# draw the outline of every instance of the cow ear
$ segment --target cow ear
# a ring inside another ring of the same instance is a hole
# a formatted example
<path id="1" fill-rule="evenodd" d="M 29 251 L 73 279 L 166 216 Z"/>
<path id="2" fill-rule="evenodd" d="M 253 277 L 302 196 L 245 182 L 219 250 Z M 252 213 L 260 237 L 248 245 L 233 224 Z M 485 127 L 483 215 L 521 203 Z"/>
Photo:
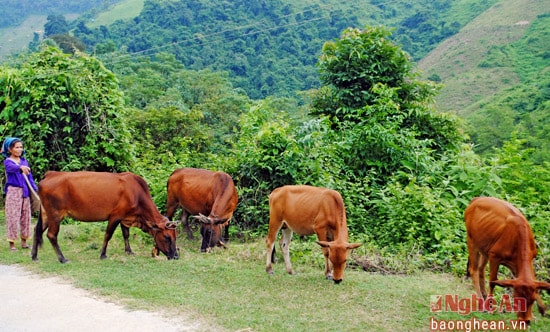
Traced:
<path id="1" fill-rule="evenodd" d="M 217 225 L 223 224 L 229 219 L 219 219 L 215 221 L 214 224 Z"/>
<path id="2" fill-rule="evenodd" d="M 325 241 L 317 241 L 315 242 L 321 246 L 321 247 L 330 248 L 330 246 L 329 242 Z"/>
<path id="3" fill-rule="evenodd" d="M 537 282 L 537 289 L 544 290 L 548 290 L 546 291 L 550 290 L 550 283 L 546 282 L 539 282 L 541 281 Z"/>
<path id="4" fill-rule="evenodd" d="M 347 245 L 347 249 L 355 249 L 361 246 L 363 244 L 359 243 L 352 243 L 354 244 L 349 244 Z"/>
<path id="5" fill-rule="evenodd" d="M 508 279 L 504 280 L 498 280 L 490 281 L 490 285 L 493 286 L 498 286 L 506 288 L 507 287 L 514 287 L 515 283 L 515 281 L 511 279 Z"/>

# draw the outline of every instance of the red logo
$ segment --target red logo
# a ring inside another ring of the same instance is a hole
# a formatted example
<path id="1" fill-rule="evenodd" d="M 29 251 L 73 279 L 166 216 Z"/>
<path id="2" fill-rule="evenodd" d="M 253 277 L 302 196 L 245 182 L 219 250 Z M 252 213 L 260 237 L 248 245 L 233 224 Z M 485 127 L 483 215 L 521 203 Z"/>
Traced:
<path id="1" fill-rule="evenodd" d="M 448 295 L 430 295 L 430 308 L 431 312 L 440 312 L 444 311 L 449 312 L 455 312 L 464 315 L 470 314 L 472 312 L 483 312 L 492 313 L 496 311 L 501 313 L 506 312 L 525 312 L 527 308 L 527 302 L 525 298 L 513 298 L 507 294 L 503 294 L 498 302 L 493 296 L 489 296 L 486 298 L 479 297 L 475 294 L 468 298 L 461 298 L 457 295 L 446 294 Z"/>

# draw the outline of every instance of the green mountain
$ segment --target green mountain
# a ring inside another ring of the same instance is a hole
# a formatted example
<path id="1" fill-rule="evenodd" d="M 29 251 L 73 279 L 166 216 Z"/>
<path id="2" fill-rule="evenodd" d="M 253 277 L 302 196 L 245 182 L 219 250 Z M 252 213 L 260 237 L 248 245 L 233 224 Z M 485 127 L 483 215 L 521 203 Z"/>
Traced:
<path id="1" fill-rule="evenodd" d="M 215 2 L 203 0 L 124 0 L 104 2 L 71 21 L 72 33 L 86 43 L 89 52 L 100 53 L 117 49 L 139 56 L 150 56 L 158 52 L 172 53 L 188 68 L 197 70 L 207 68 L 217 71 L 228 71 L 236 87 L 242 88 L 253 98 L 264 98 L 269 95 L 292 96 L 297 92 L 319 86 L 315 65 L 324 42 L 338 38 L 346 27 L 363 27 L 367 25 L 383 25 L 393 28 L 395 40 L 416 59 L 420 59 L 440 42 L 452 35 L 497 0 L 484 1 L 462 0 L 445 1 L 409 0 L 396 2 L 376 0 L 343 3 L 335 0 L 267 1 L 254 1 L 236 0 L 229 2 Z M 17 40 L 32 41 L 33 33 L 28 31 L 26 36 L 19 35 Z M 39 18 L 27 19 L 25 26 Z M 52 1 L 50 8 L 58 2 Z"/>

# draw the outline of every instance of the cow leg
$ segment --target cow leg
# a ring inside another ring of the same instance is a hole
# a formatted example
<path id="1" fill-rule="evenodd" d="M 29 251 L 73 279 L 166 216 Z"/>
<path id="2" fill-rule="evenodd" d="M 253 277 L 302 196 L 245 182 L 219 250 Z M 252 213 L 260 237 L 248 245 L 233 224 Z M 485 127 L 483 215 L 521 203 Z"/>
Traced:
<path id="1" fill-rule="evenodd" d="M 221 225 L 221 227 L 223 230 L 224 231 L 223 242 L 228 242 L 229 240 L 229 220 L 226 225 Z"/>
<path id="2" fill-rule="evenodd" d="M 134 254 L 131 249 L 129 242 L 129 236 L 130 234 L 129 227 L 124 226 L 122 223 L 120 225 L 124 240 L 126 254 L 131 255 L 133 255 Z"/>
<path id="3" fill-rule="evenodd" d="M 480 254 L 480 257 L 478 261 L 477 270 L 477 276 L 473 279 L 478 281 L 476 291 L 478 292 L 478 296 L 481 295 L 485 300 L 487 297 L 486 286 L 485 275 L 486 271 L 486 267 L 488 260 L 489 259 L 485 256 Z"/>
<path id="4" fill-rule="evenodd" d="M 539 293 L 537 293 L 535 299 L 537 303 L 538 310 L 541 315 L 541 316 L 545 316 L 546 308 L 546 307 L 543 301 L 542 301 L 541 297 Z"/>
<path id="5" fill-rule="evenodd" d="M 326 279 L 331 280 L 333 279 L 333 265 L 329 258 L 329 252 L 330 248 L 329 247 L 321 246 L 322 251 L 325 258 L 325 272 Z M 320 232 L 316 230 L 317 236 L 319 241 L 332 241 L 334 237 L 330 235 L 326 235 L 322 232 Z"/>
<path id="6" fill-rule="evenodd" d="M 57 237 L 59 232 L 61 219 L 60 220 L 56 218 L 48 218 L 49 220 L 53 220 L 53 222 L 49 224 L 49 229 L 47 233 L 47 236 L 55 251 L 59 262 L 64 263 L 68 262 L 68 261 L 64 256 L 62 253 L 58 244 Z"/>
<path id="7" fill-rule="evenodd" d="M 201 248 L 201 252 L 206 253 L 204 252 L 209 252 L 211 248 L 210 245 L 211 239 L 213 235 L 212 235 L 214 230 L 213 229 L 214 225 L 201 223 L 200 228 L 200 233 L 202 237 Z"/>
<path id="8" fill-rule="evenodd" d="M 331 250 L 327 247 L 322 247 L 322 249 L 325 259 L 325 273 L 326 279 L 331 280 L 333 279 L 333 265 L 329 258 L 329 250 Z"/>
<path id="9" fill-rule="evenodd" d="M 268 234 L 266 238 L 266 246 L 267 250 L 266 259 L 266 272 L 269 274 L 273 274 L 272 262 L 274 264 L 274 246 L 277 234 L 282 225 L 282 222 L 277 222 L 275 218 L 270 218 L 270 222 L 269 227 Z"/>
<path id="10" fill-rule="evenodd" d="M 115 221 L 111 219 L 108 223 L 104 238 L 104 239 L 102 247 L 100 254 L 100 259 L 105 259 L 107 258 L 106 251 L 107 245 L 117 227 L 120 222 L 119 220 Z"/>
<path id="11" fill-rule="evenodd" d="M 483 256 L 476 250 L 469 250 L 470 254 L 468 258 L 469 264 L 469 268 L 468 266 L 470 276 L 471 276 L 475 291 L 478 296 L 484 299 L 487 297 L 485 286 L 485 267 L 487 263 L 487 257 Z"/>
<path id="12" fill-rule="evenodd" d="M 280 242 L 280 246 L 284 259 L 286 270 L 288 274 L 294 274 L 291 264 L 289 249 L 290 242 L 292 238 L 293 231 L 288 227 L 284 228 L 281 230 L 282 236 Z"/>
<path id="13" fill-rule="evenodd" d="M 491 259 L 489 263 L 490 267 L 490 270 L 489 281 L 493 281 L 497 280 L 498 274 L 499 264 L 497 260 L 493 259 Z M 491 297 L 494 293 L 494 291 L 495 285 L 490 285 L 489 294 Z"/>
<path id="14" fill-rule="evenodd" d="M 181 218 L 182 228 L 184 228 L 187 234 L 187 238 L 190 240 L 194 240 L 194 236 L 192 231 L 189 219 L 190 214 L 187 211 L 183 210 L 182 213 Z"/>

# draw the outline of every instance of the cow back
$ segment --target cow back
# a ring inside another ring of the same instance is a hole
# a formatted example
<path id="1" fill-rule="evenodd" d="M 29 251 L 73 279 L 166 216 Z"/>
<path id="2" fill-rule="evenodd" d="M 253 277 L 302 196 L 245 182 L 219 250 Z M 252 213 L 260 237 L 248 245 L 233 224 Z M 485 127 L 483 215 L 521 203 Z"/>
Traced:
<path id="1" fill-rule="evenodd" d="M 238 202 L 238 195 L 232 178 L 227 174 L 223 172 L 215 172 L 203 169 L 187 168 L 183 168 L 174 171 L 169 178 L 167 188 L 169 199 L 177 200 L 184 210 L 193 215 L 203 214 L 214 219 L 230 219 L 235 209 Z"/>
<path id="2" fill-rule="evenodd" d="M 90 172 L 59 172 L 49 171 L 39 185 L 39 194 L 47 212 L 53 211 L 62 216 L 66 216 L 83 221 L 103 221 L 119 215 L 129 221 L 137 215 L 142 215 L 151 221 L 156 220 L 162 217 L 152 201 L 147 185 L 143 179 L 136 175 L 128 172 L 124 173 Z"/>
<path id="3" fill-rule="evenodd" d="M 345 208 L 342 197 L 337 191 L 325 188 L 316 187 L 305 185 L 290 185 L 277 188 L 271 193 L 269 199 L 270 213 L 276 214 L 278 219 L 282 219 L 296 233 L 302 235 L 310 235 L 315 233 L 315 229 L 325 229 L 328 233 L 333 234 L 336 239 L 341 237 L 347 241 L 347 226 Z"/>
<path id="4" fill-rule="evenodd" d="M 481 253 L 495 257 L 504 264 L 512 268 L 513 272 L 517 271 L 518 262 L 526 261 L 531 262 L 536 254 L 536 247 L 532 231 L 526 219 L 518 209 L 509 203 L 492 197 L 478 197 L 473 200 L 465 211 L 465 220 L 468 239 L 472 242 Z"/>

